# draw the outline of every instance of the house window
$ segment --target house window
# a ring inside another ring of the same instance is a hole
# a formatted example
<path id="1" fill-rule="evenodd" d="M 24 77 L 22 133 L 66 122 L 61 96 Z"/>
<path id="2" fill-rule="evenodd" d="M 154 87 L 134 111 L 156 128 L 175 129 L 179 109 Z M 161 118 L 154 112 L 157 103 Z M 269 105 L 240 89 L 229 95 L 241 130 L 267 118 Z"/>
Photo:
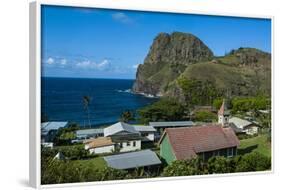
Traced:
<path id="1" fill-rule="evenodd" d="M 228 148 L 227 151 L 227 156 L 229 157 L 233 157 L 233 148 Z"/>
<path id="2" fill-rule="evenodd" d="M 137 146 L 136 145 L 136 141 L 133 141 L 133 147 Z"/>
<path id="3" fill-rule="evenodd" d="M 220 151 L 219 150 L 215 150 L 213 153 L 213 156 L 220 156 Z"/>
<path id="4" fill-rule="evenodd" d="M 142 133 L 141 136 L 144 137 L 148 136 L 150 134 L 146 133 Z"/>
<path id="5" fill-rule="evenodd" d="M 130 142 L 128 140 L 127 145 L 128 146 L 130 146 Z"/>

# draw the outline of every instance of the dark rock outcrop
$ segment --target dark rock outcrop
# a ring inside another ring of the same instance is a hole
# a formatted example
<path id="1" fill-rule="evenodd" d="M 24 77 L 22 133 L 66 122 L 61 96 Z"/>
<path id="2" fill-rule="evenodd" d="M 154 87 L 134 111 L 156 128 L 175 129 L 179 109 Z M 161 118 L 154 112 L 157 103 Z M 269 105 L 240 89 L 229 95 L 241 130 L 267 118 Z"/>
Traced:
<path id="1" fill-rule="evenodd" d="M 139 65 L 136 76 L 136 80 L 133 87 L 133 91 L 137 93 L 142 93 L 154 95 L 162 95 L 165 87 L 173 80 L 179 76 L 179 74 L 183 72 L 188 65 L 198 62 L 212 59 L 213 55 L 212 51 L 198 38 L 191 34 L 176 32 L 171 34 L 161 33 L 155 38 L 148 54 L 145 59 L 143 64 Z"/>

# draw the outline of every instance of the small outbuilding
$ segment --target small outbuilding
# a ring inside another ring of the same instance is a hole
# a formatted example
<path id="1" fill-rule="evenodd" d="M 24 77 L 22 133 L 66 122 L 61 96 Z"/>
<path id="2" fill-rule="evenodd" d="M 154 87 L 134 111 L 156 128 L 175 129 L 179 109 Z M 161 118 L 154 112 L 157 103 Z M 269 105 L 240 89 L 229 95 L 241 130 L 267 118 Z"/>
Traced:
<path id="1" fill-rule="evenodd" d="M 125 170 L 129 169 L 133 169 L 141 167 L 151 167 L 156 166 L 161 164 L 161 162 L 156 153 L 148 149 L 147 150 L 143 150 L 135 152 L 126 153 L 115 155 L 109 156 L 105 156 L 104 159 L 109 167 L 117 169 L 125 169 Z"/>
<path id="2" fill-rule="evenodd" d="M 189 127 L 194 125 L 195 124 L 191 121 L 164 121 L 162 122 L 149 122 L 149 125 L 154 128 L 159 132 L 161 133 L 167 128 L 172 128 L 185 127 Z"/>
<path id="3" fill-rule="evenodd" d="M 247 120 L 236 117 L 231 117 L 229 120 L 229 126 L 237 133 L 245 133 L 249 135 L 253 135 L 258 133 L 259 127 L 256 123 L 251 122 Z"/>

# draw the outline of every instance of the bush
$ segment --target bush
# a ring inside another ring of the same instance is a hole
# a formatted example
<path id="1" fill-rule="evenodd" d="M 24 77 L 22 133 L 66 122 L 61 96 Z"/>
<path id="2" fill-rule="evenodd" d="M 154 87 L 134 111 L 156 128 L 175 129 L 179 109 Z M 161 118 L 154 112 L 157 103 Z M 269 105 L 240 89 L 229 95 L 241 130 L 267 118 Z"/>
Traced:
<path id="1" fill-rule="evenodd" d="M 203 161 L 199 158 L 195 158 L 197 159 L 185 160 L 178 160 L 174 161 L 163 170 L 162 176 L 166 177 L 169 176 L 182 176 L 197 175 L 201 175 L 207 173 Z"/>
<path id="2" fill-rule="evenodd" d="M 228 159 L 220 156 L 221 157 L 213 157 L 209 159 L 207 165 L 208 163 L 208 173 L 212 174 L 219 173 L 229 173 L 234 172 L 234 167 L 233 161 L 232 159 Z"/>
<path id="3" fill-rule="evenodd" d="M 213 157 L 204 163 L 200 158 L 189 160 L 178 160 L 171 163 L 171 164 L 164 168 L 162 175 L 166 177 L 169 176 L 186 176 L 193 175 L 210 174 L 227 173 L 240 172 L 263 171 L 271 169 L 271 159 L 257 152 L 253 152 L 242 156 L 236 156 L 232 158 L 220 157 Z"/>
<path id="4" fill-rule="evenodd" d="M 128 176 L 128 172 L 123 170 L 119 170 L 107 167 L 106 167 L 102 169 L 98 169 L 91 167 L 84 167 L 86 166 L 76 164 L 71 161 L 62 161 L 50 159 L 49 160 L 45 160 L 41 165 L 42 171 L 42 177 L 41 175 L 42 184 L 51 184 L 66 183 L 83 182 L 98 181 L 115 180 L 126 179 Z"/>
<path id="5" fill-rule="evenodd" d="M 249 135 L 244 133 L 240 133 L 242 134 L 237 134 L 238 139 L 240 140 L 252 138 L 258 136 L 258 134 Z"/>
<path id="6" fill-rule="evenodd" d="M 253 152 L 253 153 L 246 154 L 239 159 L 237 160 L 236 167 L 236 172 L 243 172 L 258 171 L 262 171 L 271 169 L 271 158 L 265 156 L 257 152 Z"/>
<path id="7" fill-rule="evenodd" d="M 85 150 L 83 146 L 84 145 L 74 145 L 72 146 L 68 146 L 56 147 L 52 149 L 48 148 L 42 148 L 41 151 L 41 155 L 44 159 L 44 157 L 49 157 L 53 158 L 58 152 L 60 152 L 67 158 L 71 160 L 77 160 L 92 157 L 94 156 L 90 154 L 89 151 Z"/>

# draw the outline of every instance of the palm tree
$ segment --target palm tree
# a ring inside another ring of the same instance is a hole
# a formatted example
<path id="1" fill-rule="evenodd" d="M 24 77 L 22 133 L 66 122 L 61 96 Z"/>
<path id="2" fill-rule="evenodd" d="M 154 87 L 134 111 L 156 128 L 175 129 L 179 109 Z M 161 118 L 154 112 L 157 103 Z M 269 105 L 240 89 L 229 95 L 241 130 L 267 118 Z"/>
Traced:
<path id="1" fill-rule="evenodd" d="M 91 127 L 90 116 L 89 107 L 91 99 L 90 96 L 83 96 L 83 102 L 84 108 L 86 112 L 88 120 L 89 127 Z M 85 124 L 84 122 L 84 126 L 85 128 Z"/>
<path id="2" fill-rule="evenodd" d="M 131 121 L 135 119 L 134 117 L 134 113 L 132 111 L 128 110 L 127 110 L 123 112 L 120 117 L 119 121 L 126 122 L 127 122 Z"/>

